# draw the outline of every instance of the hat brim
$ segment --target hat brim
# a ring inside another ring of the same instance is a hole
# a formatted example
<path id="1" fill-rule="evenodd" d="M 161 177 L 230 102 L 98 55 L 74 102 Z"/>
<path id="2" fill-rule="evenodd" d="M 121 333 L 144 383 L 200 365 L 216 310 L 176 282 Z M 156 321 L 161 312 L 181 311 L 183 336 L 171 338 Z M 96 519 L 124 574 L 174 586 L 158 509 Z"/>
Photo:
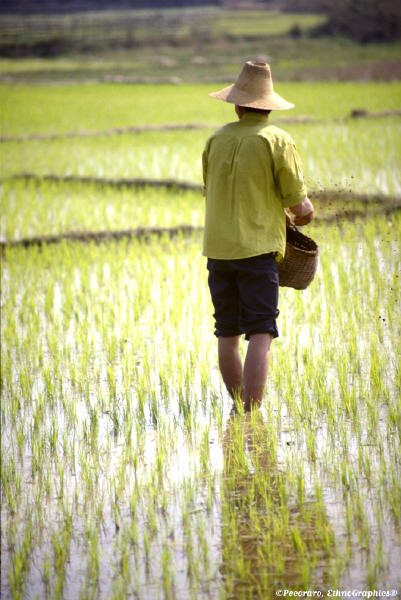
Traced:
<path id="1" fill-rule="evenodd" d="M 285 110 L 293 108 L 295 105 L 287 101 L 274 91 L 270 91 L 263 96 L 255 99 L 251 99 L 249 93 L 241 91 L 235 84 L 233 84 L 215 92 L 208 94 L 212 97 L 234 104 L 241 106 L 265 110 Z"/>

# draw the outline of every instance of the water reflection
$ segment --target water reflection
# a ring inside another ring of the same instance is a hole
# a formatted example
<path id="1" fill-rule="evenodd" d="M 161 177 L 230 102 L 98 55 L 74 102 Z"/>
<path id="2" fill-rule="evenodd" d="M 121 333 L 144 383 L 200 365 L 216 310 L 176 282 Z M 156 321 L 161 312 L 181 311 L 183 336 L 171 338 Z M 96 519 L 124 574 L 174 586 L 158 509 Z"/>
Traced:
<path id="1" fill-rule="evenodd" d="M 324 571 L 318 574 L 316 569 L 331 543 L 328 525 L 323 503 L 302 494 L 302 482 L 297 479 L 297 474 L 288 472 L 288 467 L 279 467 L 277 461 L 277 450 L 260 410 L 241 415 L 232 413 L 227 422 L 223 440 L 224 464 L 222 491 L 222 565 L 221 572 L 225 591 L 224 598 L 274 598 L 276 589 L 312 589 L 327 580 Z"/>

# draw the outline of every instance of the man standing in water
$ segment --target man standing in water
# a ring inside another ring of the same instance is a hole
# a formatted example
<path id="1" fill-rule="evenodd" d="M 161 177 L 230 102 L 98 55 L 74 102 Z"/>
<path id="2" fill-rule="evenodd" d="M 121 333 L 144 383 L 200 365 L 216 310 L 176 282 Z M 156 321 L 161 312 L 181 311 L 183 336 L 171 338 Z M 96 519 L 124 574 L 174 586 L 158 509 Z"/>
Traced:
<path id="1" fill-rule="evenodd" d="M 278 315 L 278 282 L 277 261 L 284 255 L 286 239 L 286 216 L 284 208 L 289 208 L 294 215 L 296 225 L 305 225 L 313 219 L 313 206 L 307 197 L 301 163 L 290 135 L 278 128 L 267 123 L 270 110 L 286 110 L 294 106 L 274 92 L 269 65 L 264 63 L 246 62 L 235 84 L 209 95 L 233 104 L 239 120 L 224 126 L 210 137 L 203 152 L 203 173 L 206 201 L 206 211 L 203 254 L 207 257 L 208 281 L 215 312 L 215 334 L 218 338 L 219 367 L 226 387 L 233 398 L 237 395 L 241 397 L 246 411 L 261 404 L 267 376 L 271 342 L 278 334 L 276 319 Z M 239 353 L 239 338 L 244 333 L 249 342 L 244 367 Z"/>

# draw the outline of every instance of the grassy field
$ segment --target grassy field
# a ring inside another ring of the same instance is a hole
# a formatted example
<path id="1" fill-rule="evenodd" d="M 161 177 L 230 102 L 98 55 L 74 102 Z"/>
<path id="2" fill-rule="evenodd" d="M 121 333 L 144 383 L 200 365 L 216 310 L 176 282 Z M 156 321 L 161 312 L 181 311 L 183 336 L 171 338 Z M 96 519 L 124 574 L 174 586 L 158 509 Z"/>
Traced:
<path id="1" fill-rule="evenodd" d="M 237 65 L 244 60 L 259 57 L 272 63 L 277 78 L 288 80 L 397 80 L 401 76 L 400 43 L 379 43 L 362 46 L 347 39 L 313 37 L 312 29 L 324 21 L 323 15 L 281 13 L 277 11 L 232 11 L 222 8 L 206 7 L 201 9 L 146 11 L 109 11 L 68 15 L 2 15 L 0 26 L 0 81 L 38 83 L 42 82 L 151 81 L 197 82 L 230 79 L 237 75 Z"/>
<path id="2" fill-rule="evenodd" d="M 400 115 L 350 118 L 351 110 L 389 111 L 401 108 L 400 82 L 275 81 L 277 91 L 297 105 L 294 111 L 271 113 L 270 121 L 291 133 L 303 159 L 306 183 L 314 195 L 318 218 L 306 230 L 320 245 L 320 263 L 314 283 L 304 292 L 280 287 L 279 338 L 273 342 L 271 367 L 262 409 L 246 415 L 230 400 L 218 373 L 211 304 L 199 231 L 101 243 L 69 241 L 24 247 L 7 243 L 48 234 L 126 230 L 141 227 L 202 226 L 204 201 L 199 189 L 120 185 L 121 178 L 172 179 L 201 184 L 201 151 L 213 128 L 234 118 L 233 106 L 207 97 L 224 83 L 199 83 L 203 78 L 236 76 L 242 58 L 264 32 L 283 79 L 302 63 L 303 71 L 371 63 L 375 47 L 365 49 L 347 42 L 310 39 L 305 32 L 320 16 L 296 16 L 304 33 L 296 43 L 286 32 L 293 24 L 292 15 L 241 13 L 226 23 L 224 10 L 206 16 L 216 40 L 192 50 L 184 45 L 194 23 L 192 10 L 186 22 L 170 11 L 172 33 L 181 43 L 151 55 L 148 48 L 114 49 L 112 55 L 70 54 L 54 59 L 3 59 L 0 91 L 2 108 L 0 194 L 1 228 L 1 485 L 1 598 L 19 598 L 241 600 L 274 598 L 278 589 L 317 591 L 393 589 L 401 593 L 401 483 L 400 460 L 401 395 L 400 210 Z M 123 74 L 143 76 L 152 64 L 154 77 L 177 76 L 196 82 L 178 85 L 56 84 L 61 80 Z M 380 46 L 374 58 L 376 66 L 395 56 L 397 46 Z M 117 133 L 111 128 L 157 125 L 160 130 Z M 199 123 L 195 129 L 165 130 L 163 125 Z M 89 180 L 45 180 L 42 175 L 85 177 Z M 94 36 L 105 15 L 91 15 Z M 225 49 L 220 64 L 213 55 L 217 42 Z M 147 11 L 135 15 L 150 24 Z M 223 24 L 231 40 L 218 33 Z M 38 84 L 52 77 L 52 85 Z"/>
<path id="3" fill-rule="evenodd" d="M 2 49 L 11 44 L 41 42 L 58 38 L 71 41 L 75 44 L 75 48 L 88 51 L 94 47 L 111 49 L 119 44 L 135 46 L 139 43 L 155 46 L 160 43 L 158 38 L 188 45 L 188 35 L 198 39 L 207 34 L 209 41 L 215 37 L 264 35 L 272 37 L 288 33 L 296 23 L 303 32 L 325 21 L 325 16 L 313 14 L 293 14 L 270 10 L 248 10 L 232 11 L 212 6 L 207 7 L 151 10 L 128 10 L 87 12 L 62 15 L 3 15 L 1 27 L 3 32 Z"/>

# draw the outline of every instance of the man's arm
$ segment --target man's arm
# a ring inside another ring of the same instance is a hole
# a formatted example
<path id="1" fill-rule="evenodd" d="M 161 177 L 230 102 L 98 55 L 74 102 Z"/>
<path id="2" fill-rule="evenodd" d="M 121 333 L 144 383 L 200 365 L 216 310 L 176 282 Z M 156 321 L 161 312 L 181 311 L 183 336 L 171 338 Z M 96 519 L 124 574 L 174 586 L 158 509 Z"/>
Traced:
<path id="1" fill-rule="evenodd" d="M 308 224 L 313 218 L 313 206 L 307 196 L 307 192 L 304 179 L 301 161 L 291 137 L 287 134 L 276 139 L 276 145 L 271 148 L 274 165 L 274 177 L 280 191 L 283 208 L 289 208 L 291 212 L 295 215 L 294 224 L 301 226 Z M 286 213 L 288 222 L 290 219 L 288 213 Z M 300 198 L 304 199 L 299 203 Z M 298 201 L 298 204 L 292 204 Z"/>
<path id="2" fill-rule="evenodd" d="M 203 195 L 206 196 L 207 175 L 208 163 L 208 156 L 209 150 L 210 140 L 208 140 L 205 146 L 202 156 L 202 160 L 203 180 Z"/>
<path id="3" fill-rule="evenodd" d="M 294 221 L 295 225 L 302 226 L 306 225 L 311 222 L 314 217 L 314 208 L 311 202 L 308 197 L 305 197 L 303 201 L 298 204 L 294 206 L 290 207 L 290 211 L 295 215 Z"/>

